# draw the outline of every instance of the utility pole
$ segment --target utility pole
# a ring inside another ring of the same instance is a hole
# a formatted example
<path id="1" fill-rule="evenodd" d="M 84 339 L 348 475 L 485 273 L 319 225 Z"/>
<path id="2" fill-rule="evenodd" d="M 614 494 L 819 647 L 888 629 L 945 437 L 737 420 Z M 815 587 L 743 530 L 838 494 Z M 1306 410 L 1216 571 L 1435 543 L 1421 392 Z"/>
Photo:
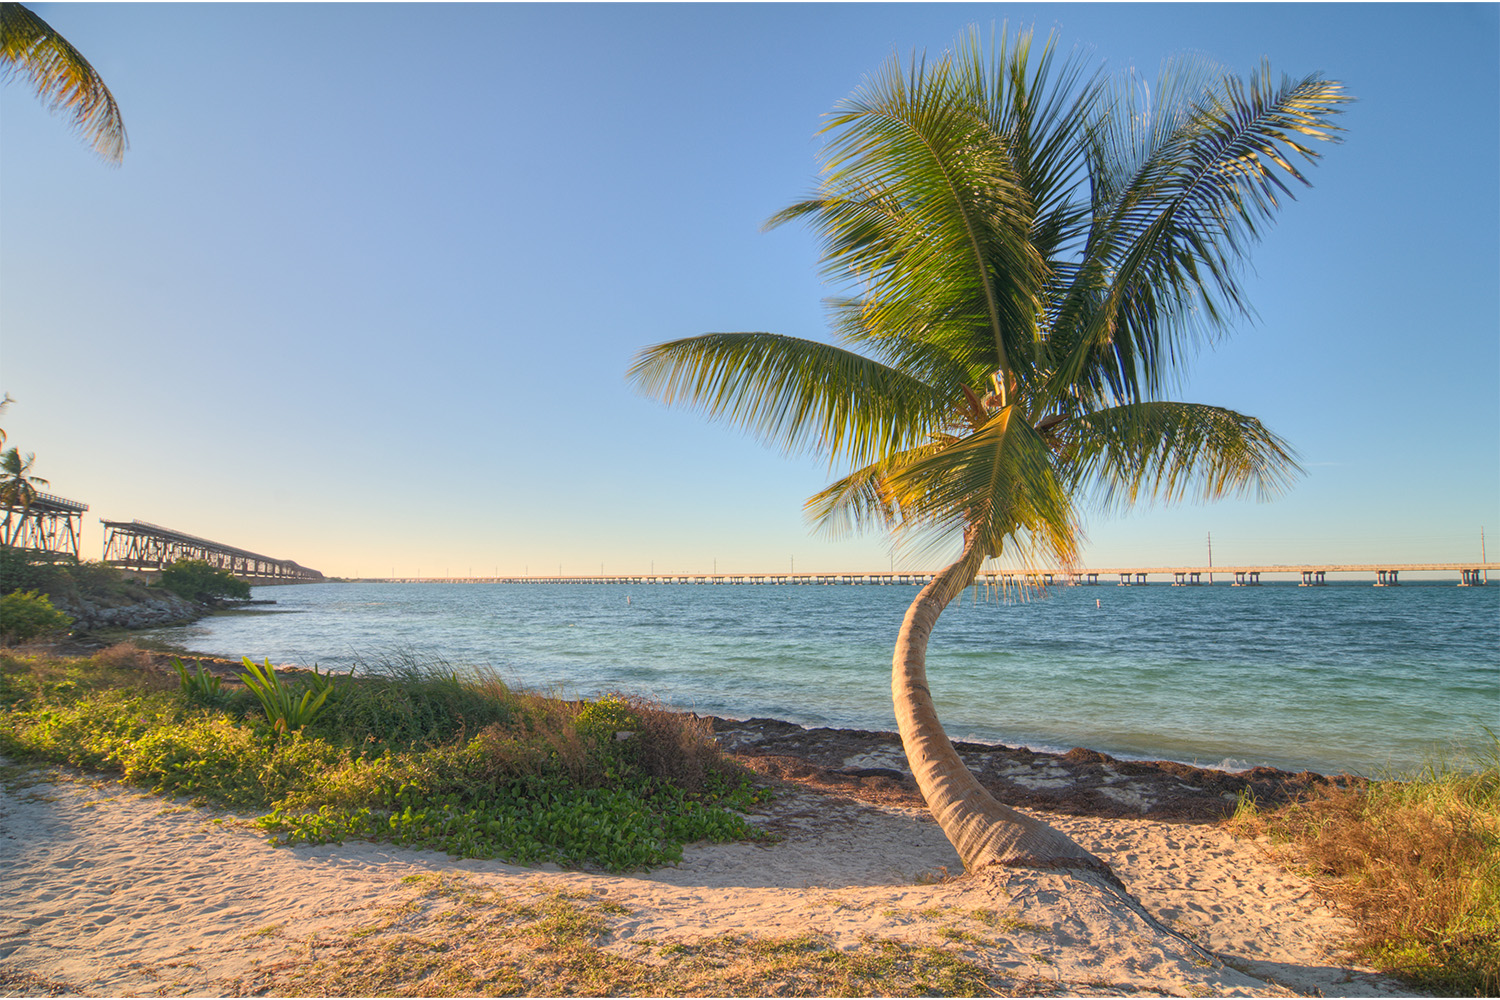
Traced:
<path id="1" fill-rule="evenodd" d="M 1481 564 L 1487 563 L 1485 544 L 1484 529 L 1481 525 Z M 1484 582 L 1487 586 L 1487 568 L 1481 570 Z"/>
<path id="2" fill-rule="evenodd" d="M 1209 584 L 1213 585 L 1212 560 L 1212 549 L 1211 530 L 1207 535 L 1208 554 L 1209 580 Z"/>

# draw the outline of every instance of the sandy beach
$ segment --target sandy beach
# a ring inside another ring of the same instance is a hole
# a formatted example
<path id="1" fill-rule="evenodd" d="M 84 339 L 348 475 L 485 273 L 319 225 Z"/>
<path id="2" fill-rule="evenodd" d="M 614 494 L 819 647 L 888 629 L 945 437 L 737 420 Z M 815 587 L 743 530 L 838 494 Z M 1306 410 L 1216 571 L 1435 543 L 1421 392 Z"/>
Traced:
<path id="1" fill-rule="evenodd" d="M 549 899 L 575 900 L 604 921 L 598 940 L 605 952 L 664 963 L 682 946 L 732 933 L 749 939 L 811 936 L 842 950 L 880 939 L 945 949 L 998 974 L 1007 992 L 1034 995 L 1408 996 L 1407 988 L 1347 964 L 1338 947 L 1349 930 L 1307 882 L 1272 863 L 1260 844 L 1235 838 L 1214 825 L 1048 814 L 1053 822 L 1109 863 L 1164 931 L 1101 891 L 1060 874 L 1019 870 L 965 877 L 950 845 L 921 808 L 864 801 L 790 783 L 753 819 L 783 838 L 772 844 L 689 845 L 679 865 L 626 875 L 510 865 L 368 843 L 276 848 L 242 818 L 65 771 L 8 767 L 0 804 L 0 989 L 8 994 L 229 995 L 309 992 L 298 972 L 361 960 L 398 940 L 436 940 L 439 950 L 478 940 L 500 915 Z M 428 992 L 420 981 L 402 984 L 413 994 Z"/>

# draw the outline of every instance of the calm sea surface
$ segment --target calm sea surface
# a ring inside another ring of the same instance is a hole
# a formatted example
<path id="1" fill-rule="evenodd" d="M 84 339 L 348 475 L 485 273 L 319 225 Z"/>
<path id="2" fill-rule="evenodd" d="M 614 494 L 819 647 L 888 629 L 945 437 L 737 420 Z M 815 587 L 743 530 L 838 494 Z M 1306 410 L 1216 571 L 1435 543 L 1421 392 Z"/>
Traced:
<path id="1" fill-rule="evenodd" d="M 951 737 L 1053 750 L 1084 746 L 1122 757 L 1161 758 L 1236 769 L 1257 764 L 1376 775 L 1486 745 L 1485 727 L 1500 731 L 1500 586 L 1461 588 L 1448 582 L 1383 588 L 1351 583 L 1309 589 L 1281 583 L 1250 587 L 1064 587 L 1023 603 L 975 600 L 971 591 L 945 611 L 933 635 L 927 666 L 940 713 Z M 254 597 L 276 599 L 275 609 L 219 616 L 154 634 L 194 651 L 335 668 L 370 667 L 399 653 L 493 667 L 511 684 L 586 698 L 614 690 L 640 694 L 705 714 L 773 717 L 813 726 L 894 730 L 889 693 L 890 651 L 914 586 L 816 586 L 324 584 L 257 588 Z"/>

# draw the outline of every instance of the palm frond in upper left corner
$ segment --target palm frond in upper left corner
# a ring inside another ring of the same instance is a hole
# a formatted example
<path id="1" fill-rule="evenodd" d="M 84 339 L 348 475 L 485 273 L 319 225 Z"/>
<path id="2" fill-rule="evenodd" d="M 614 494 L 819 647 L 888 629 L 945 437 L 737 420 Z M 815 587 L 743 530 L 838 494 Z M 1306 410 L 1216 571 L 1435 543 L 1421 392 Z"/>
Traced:
<path id="1" fill-rule="evenodd" d="M 54 113 L 71 110 L 73 128 L 91 142 L 95 150 L 109 163 L 119 164 L 129 144 L 120 109 L 105 83 L 84 56 L 46 22 L 20 3 L 4 2 L 0 4 L 0 78 L 7 80 L 19 75 L 30 82 L 38 98 Z"/>

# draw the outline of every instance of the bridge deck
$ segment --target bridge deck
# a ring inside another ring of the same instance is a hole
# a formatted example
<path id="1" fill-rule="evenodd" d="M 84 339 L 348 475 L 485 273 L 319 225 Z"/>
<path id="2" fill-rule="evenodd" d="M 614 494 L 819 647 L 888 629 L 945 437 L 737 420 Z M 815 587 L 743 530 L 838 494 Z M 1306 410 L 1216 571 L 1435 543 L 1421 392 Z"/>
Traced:
<path id="1" fill-rule="evenodd" d="M 1452 572 L 1464 579 L 1492 570 L 1500 571 L 1500 563 L 1475 562 L 1455 563 L 1381 563 L 1359 564 L 1325 563 L 1168 567 L 1157 566 L 1066 570 L 986 570 L 977 575 L 976 583 L 1035 580 L 1066 585 L 1077 580 L 1120 576 L 1227 577 L 1273 574 L 1299 575 L 1337 573 L 1368 574 L 1382 580 L 1403 572 Z M 924 584 L 933 578 L 933 571 L 901 572 L 873 572 L 791 573 L 695 573 L 453 577 L 403 577 L 361 578 L 358 582 L 428 583 L 611 584 L 797 584 L 829 585 L 840 584 L 904 585 Z"/>

